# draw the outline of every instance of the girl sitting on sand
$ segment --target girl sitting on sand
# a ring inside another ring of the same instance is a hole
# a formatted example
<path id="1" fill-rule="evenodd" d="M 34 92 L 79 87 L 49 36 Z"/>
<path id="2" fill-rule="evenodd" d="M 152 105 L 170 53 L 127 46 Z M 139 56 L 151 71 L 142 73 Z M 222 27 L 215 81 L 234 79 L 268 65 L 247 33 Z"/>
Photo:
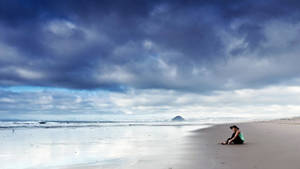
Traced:
<path id="1" fill-rule="evenodd" d="M 232 138 L 228 138 L 226 142 L 225 142 L 220 143 L 224 145 L 229 144 L 243 144 L 244 142 L 244 137 L 240 130 L 239 129 L 236 125 L 232 125 L 234 126 L 230 126 L 230 128 L 233 132 L 232 136 L 230 137 Z"/>

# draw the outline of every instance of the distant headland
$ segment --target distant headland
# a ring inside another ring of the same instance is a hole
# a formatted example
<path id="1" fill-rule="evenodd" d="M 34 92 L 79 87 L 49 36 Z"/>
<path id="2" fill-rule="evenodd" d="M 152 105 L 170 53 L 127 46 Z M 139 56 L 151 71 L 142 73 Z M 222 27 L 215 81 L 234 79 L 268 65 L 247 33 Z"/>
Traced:
<path id="1" fill-rule="evenodd" d="M 181 116 L 174 116 L 176 117 L 172 118 L 172 121 L 185 121 L 185 119 Z"/>

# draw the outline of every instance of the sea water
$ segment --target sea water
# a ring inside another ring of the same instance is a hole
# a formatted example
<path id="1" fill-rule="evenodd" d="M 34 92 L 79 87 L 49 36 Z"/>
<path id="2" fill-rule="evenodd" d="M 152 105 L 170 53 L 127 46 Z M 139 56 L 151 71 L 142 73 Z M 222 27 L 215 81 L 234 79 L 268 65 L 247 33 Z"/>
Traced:
<path id="1" fill-rule="evenodd" d="M 116 167 L 133 166 L 146 160 L 153 159 L 156 155 L 161 154 L 167 149 L 173 149 L 172 145 L 176 146 L 186 131 L 195 128 L 204 127 L 207 125 L 194 125 L 186 123 L 173 123 L 161 122 L 157 123 L 151 122 L 146 123 L 138 122 L 47 122 L 44 124 L 32 121 L 21 121 L 16 122 L 1 122 L 0 137 L 0 153 L 1 169 L 58 168 L 70 165 L 96 165 L 110 167 Z"/>

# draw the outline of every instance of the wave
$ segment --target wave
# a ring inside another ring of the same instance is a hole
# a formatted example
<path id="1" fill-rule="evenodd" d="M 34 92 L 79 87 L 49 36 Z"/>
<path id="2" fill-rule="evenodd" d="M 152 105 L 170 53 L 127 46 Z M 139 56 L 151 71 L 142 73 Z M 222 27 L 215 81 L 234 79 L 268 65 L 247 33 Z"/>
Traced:
<path id="1" fill-rule="evenodd" d="M 69 128 L 90 127 L 119 127 L 126 126 L 130 127 L 131 126 L 189 126 L 200 125 L 204 125 L 204 123 L 194 122 L 182 122 L 162 121 L 0 121 L 0 129 L 4 129 L 25 128 Z M 210 125 L 206 123 L 205 125 Z"/>

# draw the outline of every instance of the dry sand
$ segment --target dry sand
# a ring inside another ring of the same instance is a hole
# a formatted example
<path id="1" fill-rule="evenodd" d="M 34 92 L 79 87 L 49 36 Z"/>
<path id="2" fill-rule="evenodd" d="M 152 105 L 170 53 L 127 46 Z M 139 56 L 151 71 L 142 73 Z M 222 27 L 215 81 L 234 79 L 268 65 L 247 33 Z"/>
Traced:
<path id="1" fill-rule="evenodd" d="M 300 119 L 288 119 L 284 120 L 279 120 L 264 122 L 243 123 L 238 125 L 245 136 L 247 142 L 243 145 L 221 145 L 217 143 L 225 139 L 232 134 L 228 127 L 231 125 L 219 125 L 209 128 L 197 131 L 189 139 L 186 146 L 187 151 L 181 163 L 178 167 L 173 167 L 173 169 L 179 168 L 182 169 L 256 169 L 300 169 Z"/>

